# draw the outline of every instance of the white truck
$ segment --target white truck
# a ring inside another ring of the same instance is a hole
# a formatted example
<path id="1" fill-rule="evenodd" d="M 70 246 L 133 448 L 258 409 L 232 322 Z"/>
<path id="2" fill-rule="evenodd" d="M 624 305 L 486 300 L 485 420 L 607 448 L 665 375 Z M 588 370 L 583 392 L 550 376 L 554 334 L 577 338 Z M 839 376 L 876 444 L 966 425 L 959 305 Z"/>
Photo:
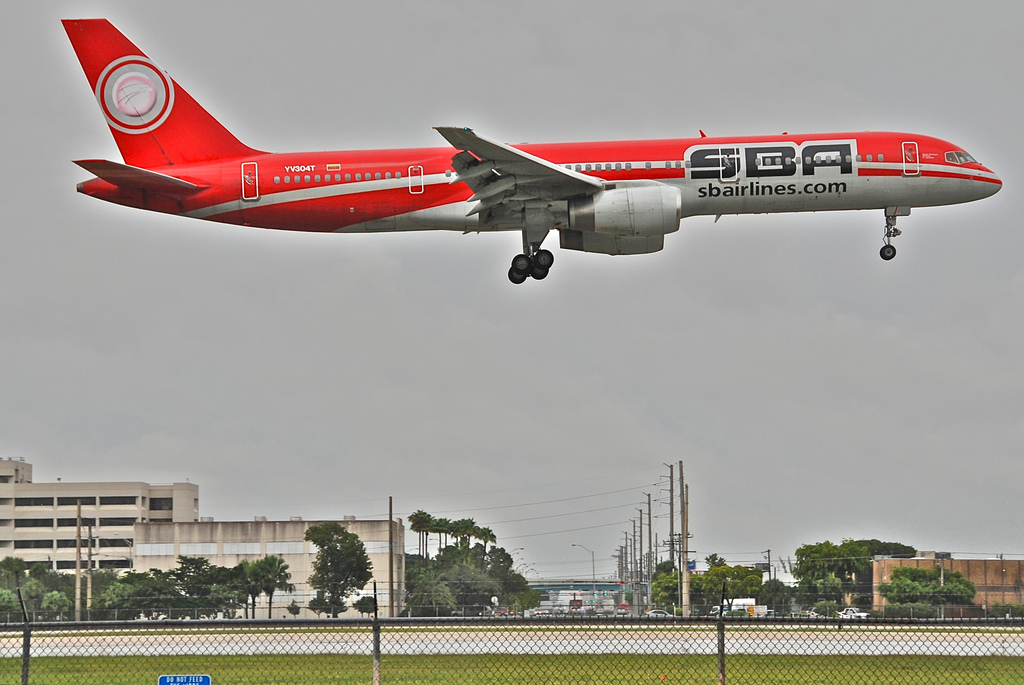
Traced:
<path id="1" fill-rule="evenodd" d="M 738 598 L 732 600 L 731 607 L 728 603 L 723 611 L 727 612 L 745 612 L 748 616 L 755 617 L 766 617 L 768 609 L 766 605 L 757 605 L 755 598 Z M 711 608 L 708 616 L 717 617 L 722 609 L 717 605 Z"/>
<path id="2" fill-rule="evenodd" d="M 865 619 L 869 618 L 869 614 L 854 607 L 848 607 L 837 613 L 839 619 Z"/>

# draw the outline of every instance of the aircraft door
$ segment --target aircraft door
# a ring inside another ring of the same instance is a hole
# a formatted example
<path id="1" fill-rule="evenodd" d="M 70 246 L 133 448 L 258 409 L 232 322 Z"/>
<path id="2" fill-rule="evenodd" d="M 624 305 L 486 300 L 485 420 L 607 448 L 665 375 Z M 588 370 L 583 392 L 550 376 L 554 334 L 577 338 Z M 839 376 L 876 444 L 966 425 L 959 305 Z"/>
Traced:
<path id="1" fill-rule="evenodd" d="M 255 201 L 259 199 L 258 178 L 258 170 L 256 162 L 247 162 L 242 164 L 241 169 L 241 198 L 245 201 Z"/>
<path id="2" fill-rule="evenodd" d="M 921 170 L 918 147 L 917 142 L 903 142 L 902 146 L 903 152 L 904 176 L 915 176 L 920 174 Z"/>
<path id="3" fill-rule="evenodd" d="M 724 183 L 731 183 L 738 182 L 739 178 L 740 164 L 740 152 L 739 148 L 722 148 L 720 151 L 720 175 L 719 180 Z"/>
<path id="4" fill-rule="evenodd" d="M 410 194 L 421 194 L 424 192 L 423 171 L 423 167 L 418 165 L 413 165 L 408 167 L 409 190 Z"/>

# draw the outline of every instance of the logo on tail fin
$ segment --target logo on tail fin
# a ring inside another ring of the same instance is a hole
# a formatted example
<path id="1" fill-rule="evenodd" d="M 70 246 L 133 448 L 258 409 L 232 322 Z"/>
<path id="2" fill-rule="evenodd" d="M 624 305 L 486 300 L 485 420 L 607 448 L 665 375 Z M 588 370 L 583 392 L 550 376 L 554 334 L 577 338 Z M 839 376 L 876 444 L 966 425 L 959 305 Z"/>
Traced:
<path id="1" fill-rule="evenodd" d="M 132 134 L 148 133 L 159 127 L 170 115 L 174 100 L 174 82 L 152 62 L 143 56 L 120 57 L 103 69 L 97 81 L 95 95 L 110 126 L 122 132 Z"/>

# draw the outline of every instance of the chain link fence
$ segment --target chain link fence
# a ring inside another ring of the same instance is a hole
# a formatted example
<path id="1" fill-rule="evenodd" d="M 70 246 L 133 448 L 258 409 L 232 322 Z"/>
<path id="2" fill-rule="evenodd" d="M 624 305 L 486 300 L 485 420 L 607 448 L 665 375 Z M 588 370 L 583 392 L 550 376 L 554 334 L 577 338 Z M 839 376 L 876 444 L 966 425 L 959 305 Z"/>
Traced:
<path id="1" fill-rule="evenodd" d="M 376 620 L 158 621 L 29 624 L 0 631 L 0 684 L 109 685 L 152 683 L 167 675 L 209 675 L 214 685 L 269 683 L 622 683 L 833 683 L 1024 684 L 1024 620 L 914 621 L 811 621 L 742 619 L 721 621 L 626 619 L 384 619 Z"/>

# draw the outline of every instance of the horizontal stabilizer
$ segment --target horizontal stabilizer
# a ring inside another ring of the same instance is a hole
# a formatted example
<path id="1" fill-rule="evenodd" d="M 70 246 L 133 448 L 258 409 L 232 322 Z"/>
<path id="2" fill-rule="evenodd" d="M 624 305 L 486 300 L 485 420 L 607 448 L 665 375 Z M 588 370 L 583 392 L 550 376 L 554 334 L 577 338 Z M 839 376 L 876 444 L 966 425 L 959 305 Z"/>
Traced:
<path id="1" fill-rule="evenodd" d="M 144 190 L 175 196 L 188 195 L 201 191 L 204 187 L 196 184 L 163 174 L 106 160 L 76 160 L 74 163 L 105 181 L 121 188 Z"/>

